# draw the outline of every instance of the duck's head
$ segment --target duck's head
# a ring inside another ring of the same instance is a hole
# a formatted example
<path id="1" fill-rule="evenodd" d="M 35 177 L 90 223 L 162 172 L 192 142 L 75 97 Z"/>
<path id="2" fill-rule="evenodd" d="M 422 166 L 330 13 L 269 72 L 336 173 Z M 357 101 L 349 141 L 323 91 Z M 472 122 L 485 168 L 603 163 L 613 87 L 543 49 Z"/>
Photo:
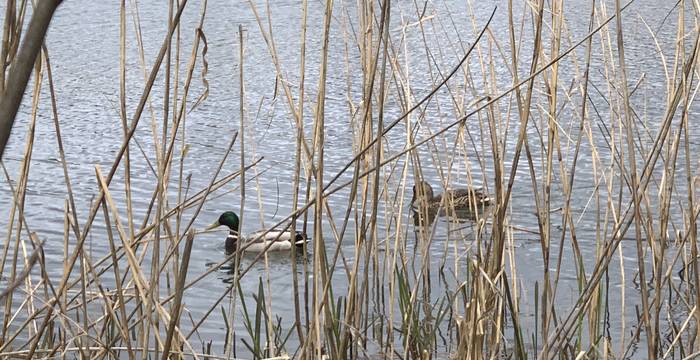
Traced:
<path id="1" fill-rule="evenodd" d="M 430 201 L 434 196 L 432 186 L 426 181 L 420 181 L 413 186 L 413 196 L 411 202 L 413 205 L 418 199 L 423 198 Z"/>
<path id="2" fill-rule="evenodd" d="M 217 221 L 208 226 L 205 230 L 210 230 L 216 228 L 220 226 L 227 226 L 231 230 L 238 231 L 239 227 L 239 217 L 234 211 L 228 211 L 221 214 Z"/>

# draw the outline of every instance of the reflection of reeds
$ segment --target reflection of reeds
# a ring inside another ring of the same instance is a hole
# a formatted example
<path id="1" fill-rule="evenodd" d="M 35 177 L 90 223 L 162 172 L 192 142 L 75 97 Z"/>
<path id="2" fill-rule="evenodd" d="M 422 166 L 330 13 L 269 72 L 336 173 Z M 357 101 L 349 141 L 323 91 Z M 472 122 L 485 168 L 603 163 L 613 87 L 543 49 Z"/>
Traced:
<path id="1" fill-rule="evenodd" d="M 654 38 L 666 79 L 665 97 L 654 94 L 653 105 L 666 110 L 657 127 L 650 127 L 636 119 L 634 96 L 644 81 L 629 89 L 625 51 L 625 7 L 616 0 L 614 14 L 593 0 L 586 34 L 570 34 L 562 0 L 532 2 L 518 19 L 512 3 L 507 4 L 507 40 L 499 39 L 490 22 L 468 7 L 473 32 L 467 37 L 444 38 L 452 46 L 435 47 L 434 36 L 456 34 L 465 20 L 426 3 L 415 7 L 416 22 L 405 24 L 389 1 L 358 2 L 355 9 L 327 1 L 320 33 L 321 47 L 315 54 L 307 53 L 309 5 L 306 0 L 301 3 L 299 86 L 293 87 L 275 41 L 270 6 L 249 2 L 276 72 L 277 84 L 296 128 L 288 141 L 294 144 L 291 213 L 272 227 L 309 231 L 313 240 L 309 249 L 291 251 L 292 314 L 273 313 L 278 299 L 270 282 L 271 259 L 263 252 L 242 264 L 239 251 L 199 274 L 188 266 L 196 233 L 192 226 L 212 193 L 239 179 L 242 217 L 250 198 L 245 185 L 260 175 L 253 139 L 245 133 L 255 126 L 247 116 L 247 68 L 243 27 L 238 27 L 239 131 L 230 135 L 220 161 L 202 189 L 193 189 L 185 162 L 188 155 L 186 116 L 208 97 L 205 21 L 207 2 L 203 1 L 186 68 L 179 69 L 186 51 L 179 20 L 187 1 L 170 2 L 168 32 L 148 72 L 137 12 L 134 22 L 145 86 L 131 118 L 127 113 L 126 60 L 127 4 L 121 1 L 119 112 L 123 132 L 121 146 L 107 173 L 96 165 L 97 194 L 88 212 L 79 213 L 64 150 L 48 48 L 42 47 L 34 72 L 31 113 L 16 187 L 4 171 L 12 201 L 0 264 L 1 357 L 28 357 L 67 354 L 88 358 L 121 357 L 235 357 L 359 358 L 373 356 L 401 358 L 493 358 L 501 356 L 551 358 L 624 357 L 639 346 L 648 358 L 664 356 L 688 357 L 699 351 L 698 266 L 693 138 L 689 126 L 700 37 L 695 29 L 686 34 L 686 5 L 678 6 L 678 30 L 673 61 L 667 60 L 660 42 Z M 47 269 L 38 237 L 42 220 L 24 215 L 41 93 L 49 88 L 52 116 L 65 185 L 63 268 Z M 491 212 L 476 212 L 465 222 L 449 198 L 435 214 L 412 213 L 405 196 L 415 181 L 428 178 L 442 190 L 481 183 L 492 199 Z M 533 207 L 542 269 L 523 269 L 515 247 L 521 245 L 516 205 Z M 233 260 L 233 280 L 211 297 L 214 303 L 197 318 L 187 307 L 188 290 Z M 336 173 L 328 177 L 327 128 L 345 124 L 351 129 L 352 153 Z M 154 192 L 143 208 L 132 197 L 132 162 L 137 156 L 154 157 Z M 326 114 L 327 85 L 346 72 L 348 122 L 331 121 Z M 10 62 L 15 56 L 26 9 L 8 1 L 8 13 L 2 50 Z M 145 109 L 151 116 L 152 154 L 129 152 Z M 105 225 L 110 254 L 93 254 L 86 245 L 95 224 Z M 200 329 L 220 315 L 227 329 L 220 339 L 201 339 Z M 218 177 L 237 140 L 240 170 Z M 157 119 L 154 91 L 158 73 L 162 73 L 164 119 Z M 245 288 L 241 282 L 261 259 L 263 271 L 255 289 Z M 345 70 L 332 63 L 331 41 L 343 41 Z M 204 94 L 189 102 L 198 67 L 203 72 Z M 621 247 L 621 241 L 633 226 L 634 251 Z M 512 204 L 518 191 L 528 191 L 529 203 Z M 589 192 L 579 190 L 582 179 L 594 179 Z M 594 229 L 585 229 L 579 218 L 592 216 Z M 416 62 L 427 67 L 425 75 L 410 72 Z M 590 158 L 590 174 L 582 173 L 583 156 Z M 572 272 L 576 280 L 563 283 L 561 272 Z M 123 175 L 123 193 L 110 183 Z M 314 81 L 316 96 L 309 96 L 306 81 Z M 310 77 L 309 64 L 317 64 L 317 77 Z M 3 90 L 13 86 L 3 72 Z M 624 311 L 636 305 L 636 318 Z M 526 174 L 524 181 L 515 180 L 519 170 Z M 438 120 L 451 112 L 451 121 Z M 572 53 L 583 48 L 582 59 Z M 134 213 L 146 213 L 142 222 Z M 338 191 L 350 192 L 339 200 Z"/>

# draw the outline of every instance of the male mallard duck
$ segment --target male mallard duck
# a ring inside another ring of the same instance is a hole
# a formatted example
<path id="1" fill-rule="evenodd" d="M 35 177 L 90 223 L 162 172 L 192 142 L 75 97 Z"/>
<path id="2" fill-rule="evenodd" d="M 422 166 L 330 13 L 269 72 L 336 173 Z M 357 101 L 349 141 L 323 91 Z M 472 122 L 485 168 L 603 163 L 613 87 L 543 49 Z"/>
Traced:
<path id="1" fill-rule="evenodd" d="M 290 230 L 282 231 L 281 230 L 260 230 L 240 238 L 244 239 L 241 245 L 245 252 L 261 252 L 266 249 L 269 251 L 281 251 L 290 250 L 293 245 L 302 246 L 308 241 L 306 235 L 298 231 L 293 234 Z M 239 238 L 239 225 L 240 221 L 238 215 L 232 211 L 228 211 L 221 214 L 217 221 L 207 227 L 205 231 L 213 229 L 223 225 L 228 227 L 230 231 L 225 243 L 225 250 L 227 254 L 235 252 Z M 249 245 L 250 240 L 254 242 Z"/>
<path id="2" fill-rule="evenodd" d="M 465 189 L 448 190 L 443 194 L 434 195 L 432 187 L 427 181 L 421 181 L 413 186 L 413 197 L 410 203 L 415 210 L 420 209 L 422 199 L 424 199 L 429 212 L 435 212 L 442 208 L 453 208 L 458 211 L 463 211 L 474 212 L 474 210 L 480 210 L 490 205 L 491 199 L 478 188 L 469 187 Z M 447 204 L 442 204 L 443 197 L 446 197 Z"/>

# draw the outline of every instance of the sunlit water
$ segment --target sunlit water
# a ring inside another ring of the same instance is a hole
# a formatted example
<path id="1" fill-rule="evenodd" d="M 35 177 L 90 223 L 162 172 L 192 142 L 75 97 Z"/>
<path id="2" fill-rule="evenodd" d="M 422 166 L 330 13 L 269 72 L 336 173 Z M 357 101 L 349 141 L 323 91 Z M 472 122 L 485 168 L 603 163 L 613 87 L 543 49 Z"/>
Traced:
<path id="1" fill-rule="evenodd" d="M 239 130 L 238 24 L 246 28 L 245 81 L 248 116 L 245 135 L 246 163 L 264 157 L 256 170 L 247 172 L 249 182 L 242 230 L 249 231 L 276 223 L 292 211 L 292 180 L 294 175 L 295 127 L 280 87 L 275 90 L 275 70 L 249 3 L 237 1 L 209 1 L 204 28 L 207 44 L 209 97 L 186 117 L 186 142 L 190 149 L 184 165 L 184 177 L 191 176 L 190 194 L 207 187 L 235 131 Z M 123 131 L 119 115 L 119 2 L 66 1 L 55 15 L 47 40 L 51 60 L 66 161 L 82 227 L 96 193 L 95 165 L 106 175 L 120 146 Z M 63 264 L 64 207 L 67 196 L 45 80 L 39 110 L 25 210 L 28 225 L 44 240 L 49 269 L 54 268 L 57 279 Z M 654 43 L 641 18 L 647 22 L 669 57 L 675 40 L 675 13 L 663 22 L 672 5 L 659 9 L 656 1 L 637 1 L 625 15 L 628 76 L 631 85 L 644 78 L 632 98 L 639 122 L 647 124 L 654 135 L 664 111 L 665 78 Z M 358 105 L 362 86 L 358 50 L 351 48 L 346 63 L 345 40 L 351 35 L 345 11 L 355 14 L 355 2 L 337 4 L 331 32 L 325 118 L 325 176 L 327 181 L 347 163 L 353 154 L 353 130 L 347 99 Z M 464 2 L 449 1 L 427 6 L 436 19 L 425 28 L 433 58 L 427 63 L 424 47 L 417 25 L 406 28 L 409 69 L 415 101 L 428 94 L 433 85 L 427 66 L 438 66 L 444 77 L 458 62 L 464 51 L 457 43 L 457 34 L 468 46 L 474 38 Z M 135 224 L 141 225 L 155 185 L 155 162 L 152 120 L 160 133 L 163 116 L 163 69 L 150 102 L 144 112 L 134 139 L 143 147 L 147 161 L 135 144 L 130 147 Z M 640 306 L 639 291 L 634 279 L 637 269 L 634 241 L 623 241 L 624 283 L 618 261 L 609 267 L 610 333 L 618 334 L 624 316 L 628 339 L 636 324 L 635 306 Z M 578 241 L 585 260 L 595 259 L 596 221 L 590 143 L 583 141 L 572 199 Z M 260 278 L 269 281 L 273 311 L 288 329 L 294 318 L 291 260 L 278 254 L 269 257 L 267 270 L 262 261 L 240 280 L 246 296 L 257 292 Z M 528 342 L 534 328 L 534 282 L 542 283 L 543 266 L 538 234 L 515 231 L 514 242 L 523 321 Z M 283 1 L 271 6 L 276 47 L 290 83 L 298 84 L 301 13 L 300 1 Z M 471 243 L 473 222 L 456 224 L 440 221 L 431 250 L 437 268 L 443 262 L 453 269 L 456 255 L 463 275 Z M 184 326 L 199 319 L 226 290 L 232 275 L 224 268 L 203 279 L 186 292 Z M 141 2 L 138 9 L 146 69 L 150 70 L 165 35 L 168 11 L 164 2 Z M 511 223 L 519 228 L 536 231 L 538 227 L 527 160 L 522 156 L 511 201 Z M 130 122 L 143 90 L 145 76 L 134 32 L 133 11 L 127 19 L 127 112 Z M 317 2 L 310 2 L 306 91 L 308 99 L 316 100 L 322 29 L 323 7 Z M 225 231 L 197 235 L 187 277 L 192 279 L 223 259 Z M 15 187 L 20 171 L 30 114 L 30 85 L 3 159 Z M 567 233 L 557 297 L 557 315 L 562 316 L 569 312 L 579 292 L 573 261 L 571 243 Z M 490 147 L 484 149 L 485 173 L 479 168 L 474 147 L 460 148 L 451 184 L 466 184 L 465 157 L 469 160 L 475 182 L 492 189 L 494 173 Z M 193 227 L 200 229 L 217 218 L 222 211 L 240 209 L 239 180 L 234 180 L 205 204 Z M 495 4 L 500 6 L 491 28 L 494 38 L 509 52 L 506 3 L 482 2 L 474 5 L 476 26 L 483 26 Z M 457 119 L 447 94 L 440 91 L 418 133 L 419 139 Z M 575 43 L 588 32 L 588 1 L 567 2 L 567 35 Z M 199 3 L 190 3 L 182 19 L 182 51 L 180 79 L 183 83 L 194 32 L 199 20 Z M 223 352 L 225 321 L 217 309 L 199 330 L 199 339 L 214 341 L 214 351 Z M 101 211 L 85 246 L 94 260 L 110 253 Z M 400 3 L 393 9 L 391 35 L 399 39 L 401 22 L 412 23 L 418 18 L 412 4 Z M 591 89 L 591 103 L 601 108 L 591 115 L 590 123 L 611 125 L 604 94 Z M 543 154 L 539 147 L 543 118 L 534 118 L 529 129 L 535 165 L 540 168 Z M 341 224 L 350 192 L 344 189 L 328 199 L 336 223 Z M 403 150 L 406 128 L 401 124 L 387 136 L 387 157 Z M 4 178 L 0 187 L 0 224 L 6 230 L 12 198 Z M 527 18 L 520 65 L 522 77 L 530 68 L 531 25 Z M 593 53 L 591 83 L 606 92 L 601 53 Z M 424 175 L 436 188 L 440 181 L 433 159 L 425 149 L 421 152 Z M 125 220 L 124 171 L 121 166 L 111 186 Z M 350 264 L 354 258 L 353 221 L 341 242 L 344 256 Z M 204 91 L 199 59 L 189 97 L 190 107 Z M 511 164 L 515 147 L 518 118 L 512 115 L 505 164 Z M 604 165 L 611 163 L 601 130 L 593 125 L 593 137 Z M 553 240 L 551 264 L 556 264 L 561 232 L 559 212 L 550 232 Z M 401 232 L 407 234 L 407 254 L 414 254 L 413 227 L 406 207 Z M 476 120 L 466 124 L 478 148 L 490 142 Z M 221 173 L 229 174 L 240 167 L 240 148 L 237 142 Z M 437 144 L 442 166 L 446 166 L 455 131 Z M 565 61 L 560 71 L 560 84 L 569 84 L 575 75 L 572 61 Z M 391 93 L 384 120 L 392 121 L 402 113 Z M 512 77 L 499 59 L 499 89 L 509 89 Z M 551 209 L 563 206 L 560 179 L 555 178 Z M 344 293 L 347 285 L 344 271 L 338 271 L 333 279 L 337 294 Z M 324 226 L 328 254 L 336 248 L 329 223 Z M 451 227 L 465 227 L 466 239 L 447 238 Z M 578 129 L 564 129 L 572 142 L 563 146 L 572 152 Z M 569 106 L 558 120 L 566 128 L 573 114 Z M 398 185 L 402 175 L 384 173 L 393 189 Z M 691 153 L 698 148 L 697 129 L 691 128 Z M 409 170 L 404 207 L 409 202 L 413 175 Z M 246 337 L 239 312 L 235 329 L 238 337 Z M 470 62 L 475 78 L 482 79 L 478 61 Z M 536 84 L 536 102 L 543 103 L 542 82 Z M 445 294 L 436 270 L 435 294 Z M 307 107 L 307 135 L 311 135 L 312 113 Z M 574 53 L 581 65 L 585 54 L 582 47 Z M 380 210 L 380 234 L 385 231 L 384 215 Z M 621 310 L 620 291 L 625 288 L 625 308 Z M 168 195 L 171 206 L 178 200 L 174 190 Z M 676 199 L 683 205 L 687 202 L 681 190 Z M 351 180 L 352 168 L 338 182 Z M 679 206 L 675 212 L 677 226 L 681 226 Z M 465 280 L 453 277 L 447 281 L 452 285 Z M 173 172 L 172 189 L 176 189 L 177 173 Z M 188 222 L 194 213 L 188 210 L 183 217 Z M 287 347 L 296 348 L 296 339 L 291 339 Z M 350 20 L 357 31 L 356 17 L 350 15 Z M 243 266 L 250 265 L 250 257 L 244 257 Z M 450 12 L 456 25 L 448 25 Z M 594 46 L 600 47 L 600 39 L 595 37 Z M 228 312 L 228 299 L 221 303 Z M 265 4 L 256 4 L 263 13 Z M 237 350 L 246 353 L 239 342 Z M 488 95 L 477 89 L 478 96 Z"/>

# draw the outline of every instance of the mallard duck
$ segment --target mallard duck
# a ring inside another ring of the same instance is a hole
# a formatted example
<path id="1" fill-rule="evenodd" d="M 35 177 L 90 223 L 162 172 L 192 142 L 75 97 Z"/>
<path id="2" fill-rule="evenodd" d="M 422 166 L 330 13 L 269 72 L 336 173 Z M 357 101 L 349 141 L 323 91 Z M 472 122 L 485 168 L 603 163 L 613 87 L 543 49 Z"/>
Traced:
<path id="1" fill-rule="evenodd" d="M 294 234 L 290 231 L 273 230 L 260 230 L 245 236 L 239 236 L 239 227 L 240 221 L 238 215 L 232 211 L 228 211 L 221 214 L 217 221 L 207 227 L 205 231 L 211 230 L 225 225 L 229 228 L 229 234 L 226 239 L 225 246 L 225 250 L 227 254 L 235 252 L 239 238 L 243 240 L 241 247 L 246 252 L 261 252 L 267 249 L 267 251 L 284 251 L 291 250 L 293 245 L 302 246 L 308 242 L 306 235 L 298 231 Z M 249 244 L 252 240 L 253 244 Z"/>
<path id="2" fill-rule="evenodd" d="M 453 208 L 457 211 L 465 211 L 472 212 L 480 210 L 490 205 L 491 199 L 479 188 L 470 187 L 463 189 L 448 190 L 443 194 L 434 195 L 432 186 L 427 181 L 421 181 L 413 186 L 413 197 L 411 201 L 412 209 L 419 210 L 421 206 L 427 206 L 428 212 L 436 212 L 442 208 Z M 446 197 L 447 204 L 442 204 L 443 197 Z M 425 205 L 422 205 L 422 199 L 425 199 Z"/>

